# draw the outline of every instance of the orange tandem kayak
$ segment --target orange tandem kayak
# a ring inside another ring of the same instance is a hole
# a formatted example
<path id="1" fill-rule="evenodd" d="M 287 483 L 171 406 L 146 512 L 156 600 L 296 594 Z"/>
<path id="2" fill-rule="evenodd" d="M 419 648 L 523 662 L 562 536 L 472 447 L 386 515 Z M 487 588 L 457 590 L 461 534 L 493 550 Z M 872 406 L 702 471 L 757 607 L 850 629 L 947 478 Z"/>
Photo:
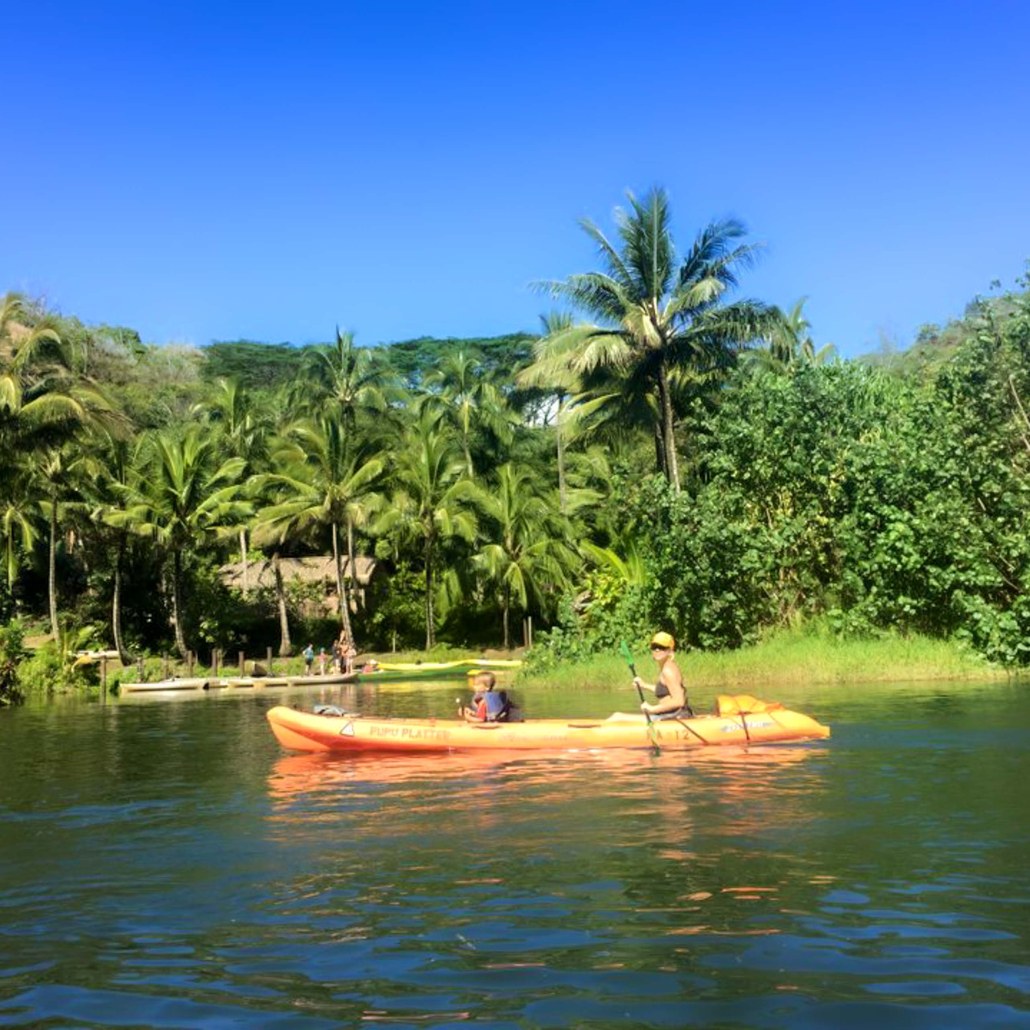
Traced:
<path id="1" fill-rule="evenodd" d="M 739 705 L 726 706 L 726 714 L 703 715 L 691 718 L 655 721 L 650 729 L 643 715 L 617 713 L 603 720 L 584 719 L 570 720 L 543 719 L 509 723 L 469 723 L 456 720 L 412 718 L 380 718 L 354 714 L 315 714 L 277 705 L 266 713 L 274 735 L 285 749 L 313 752 L 442 752 L 460 750 L 579 750 L 613 748 L 652 748 L 685 749 L 712 746 L 785 743 L 829 738 L 831 730 L 810 717 L 773 703 L 756 702 L 758 708 Z"/>

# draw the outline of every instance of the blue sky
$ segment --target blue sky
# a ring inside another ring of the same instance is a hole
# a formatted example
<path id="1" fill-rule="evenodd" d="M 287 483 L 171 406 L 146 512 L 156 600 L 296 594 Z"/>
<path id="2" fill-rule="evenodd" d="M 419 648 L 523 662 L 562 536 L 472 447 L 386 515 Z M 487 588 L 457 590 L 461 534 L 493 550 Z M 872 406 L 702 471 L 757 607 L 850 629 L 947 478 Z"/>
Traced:
<path id="1" fill-rule="evenodd" d="M 85 322 L 128 325 L 156 344 L 242 338 L 300 343 L 330 339 L 337 324 L 367 345 L 424 335 L 464 336 L 535 330 L 552 303 L 529 284 L 600 267 L 577 221 L 585 216 L 612 232 L 612 209 L 657 183 L 670 193 L 675 238 L 683 249 L 707 220 L 734 214 L 766 248 L 739 293 L 786 306 L 805 295 L 814 338 L 852 356 L 878 348 L 884 339 L 905 347 L 923 322 L 947 322 L 996 278 L 1010 288 L 1030 257 L 1030 79 L 1025 60 L 1030 8 L 1023 0 L 842 3 L 551 2 L 413 3 L 36 0 L 6 10 L 0 88 L 5 99 L 0 290 L 20 289 Z"/>

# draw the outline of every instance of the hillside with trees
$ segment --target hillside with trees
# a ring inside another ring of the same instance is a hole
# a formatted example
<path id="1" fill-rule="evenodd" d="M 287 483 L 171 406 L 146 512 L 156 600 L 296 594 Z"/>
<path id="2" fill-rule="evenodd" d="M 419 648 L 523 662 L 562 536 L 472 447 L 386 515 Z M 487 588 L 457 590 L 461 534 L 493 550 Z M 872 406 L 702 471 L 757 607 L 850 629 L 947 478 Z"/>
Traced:
<path id="1" fill-rule="evenodd" d="M 790 309 L 747 296 L 742 287 L 754 253 L 743 224 L 710 223 L 677 251 L 666 196 L 656 189 L 623 211 L 615 241 L 587 222 L 599 268 L 541 287 L 562 309 L 542 319 L 540 332 L 485 339 L 421 339 L 363 348 L 345 331 L 320 346 L 228 340 L 197 349 L 145 345 L 133 330 L 52 316 L 28 298 L 8 293 L 0 311 L 0 513 L 5 571 L 0 580 L 0 652 L 18 653 L 26 625 L 41 626 L 56 642 L 115 648 L 127 663 L 143 653 L 293 649 L 300 637 L 344 630 L 363 649 L 437 644 L 510 647 L 521 644 L 523 619 L 532 618 L 538 661 L 583 656 L 661 624 L 696 649 L 735 648 L 774 628 L 816 620 L 841 636 L 910 631 L 963 642 L 993 662 L 1030 663 L 1030 285 L 969 307 L 962 319 L 940 330 L 927 328 L 903 361 L 845 361 L 814 345 L 800 301 Z M 252 590 L 228 583 L 225 566 L 331 554 L 334 610 L 318 586 L 281 583 Z M 373 559 L 381 574 L 359 591 L 351 573 L 360 558 Z"/>

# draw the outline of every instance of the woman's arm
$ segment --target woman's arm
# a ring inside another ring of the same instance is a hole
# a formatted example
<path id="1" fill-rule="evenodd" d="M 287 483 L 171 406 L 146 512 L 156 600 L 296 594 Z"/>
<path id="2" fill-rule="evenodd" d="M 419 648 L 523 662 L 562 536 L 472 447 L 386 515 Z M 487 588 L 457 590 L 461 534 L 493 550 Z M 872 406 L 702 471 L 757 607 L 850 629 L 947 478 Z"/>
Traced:
<path id="1" fill-rule="evenodd" d="M 635 676 L 633 680 L 633 686 L 637 688 L 642 688 L 651 691 L 652 693 L 656 691 L 657 685 L 650 684 L 642 680 L 639 676 Z"/>

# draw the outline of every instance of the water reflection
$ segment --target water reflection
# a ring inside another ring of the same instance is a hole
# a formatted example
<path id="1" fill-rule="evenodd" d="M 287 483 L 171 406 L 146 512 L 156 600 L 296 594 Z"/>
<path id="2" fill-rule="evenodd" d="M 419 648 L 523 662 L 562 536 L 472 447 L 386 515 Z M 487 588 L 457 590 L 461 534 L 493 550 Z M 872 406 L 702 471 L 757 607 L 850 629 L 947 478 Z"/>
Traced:
<path id="1" fill-rule="evenodd" d="M 835 736 L 825 744 L 651 754 L 646 751 L 513 755 L 355 756 L 285 755 L 270 738 L 263 712 L 282 695 L 179 703 L 3 713 L 0 759 L 0 1025 L 338 1027 L 380 1022 L 402 1027 L 472 1022 L 492 1026 L 1030 1027 L 1028 934 L 1030 819 L 1017 788 L 1030 777 L 1028 717 L 1004 685 L 941 702 L 939 688 L 816 695 L 794 705 L 832 722 Z M 406 715 L 451 704 L 454 694 L 411 693 L 391 701 Z M 580 715 L 618 708 L 609 696 L 582 697 Z M 360 705 L 385 704 L 385 684 L 379 697 L 355 696 Z"/>

